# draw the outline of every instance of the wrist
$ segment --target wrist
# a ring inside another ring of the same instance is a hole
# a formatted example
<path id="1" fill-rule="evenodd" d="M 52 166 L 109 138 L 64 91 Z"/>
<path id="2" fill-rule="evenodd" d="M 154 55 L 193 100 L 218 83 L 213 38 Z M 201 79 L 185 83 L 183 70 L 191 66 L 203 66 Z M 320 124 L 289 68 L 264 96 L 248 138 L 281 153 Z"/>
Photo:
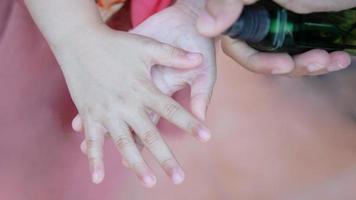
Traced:
<path id="1" fill-rule="evenodd" d="M 49 34 L 45 36 L 47 41 L 51 47 L 59 47 L 64 46 L 68 44 L 73 44 L 78 43 L 75 41 L 85 40 L 85 38 L 89 37 L 94 34 L 95 35 L 99 34 L 109 28 L 103 23 L 90 23 L 92 24 L 74 25 L 76 26 L 67 27 L 66 30 L 56 34 Z"/>

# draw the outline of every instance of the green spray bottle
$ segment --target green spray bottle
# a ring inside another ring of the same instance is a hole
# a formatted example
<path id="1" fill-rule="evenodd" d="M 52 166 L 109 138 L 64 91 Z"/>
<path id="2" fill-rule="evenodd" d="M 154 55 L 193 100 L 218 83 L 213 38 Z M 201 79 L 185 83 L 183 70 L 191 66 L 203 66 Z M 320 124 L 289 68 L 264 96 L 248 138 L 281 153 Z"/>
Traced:
<path id="1" fill-rule="evenodd" d="M 338 12 L 326 12 L 307 14 L 297 14 L 281 7 L 277 4 L 267 0 L 262 0 L 255 4 L 245 7 L 240 17 L 224 34 L 233 38 L 245 41 L 252 47 L 258 50 L 266 52 L 287 52 L 293 54 L 304 52 L 308 50 L 317 48 L 332 51 L 341 50 L 346 51 L 353 55 L 356 55 L 356 8 L 351 9 Z"/>

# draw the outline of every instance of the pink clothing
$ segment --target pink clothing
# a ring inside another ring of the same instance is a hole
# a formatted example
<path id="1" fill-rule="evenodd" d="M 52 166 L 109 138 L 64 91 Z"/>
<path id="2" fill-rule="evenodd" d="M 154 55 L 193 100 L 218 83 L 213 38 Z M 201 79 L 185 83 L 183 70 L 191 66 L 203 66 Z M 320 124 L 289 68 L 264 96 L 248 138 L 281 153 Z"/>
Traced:
<path id="1" fill-rule="evenodd" d="M 131 18 L 132 24 L 135 28 L 138 25 L 150 16 L 159 11 L 167 7 L 171 4 L 171 0 L 132 0 L 131 5 Z"/>
<path id="2" fill-rule="evenodd" d="M 102 185 L 95 185 L 91 183 L 87 158 L 80 151 L 78 147 L 84 135 L 72 133 L 70 123 L 76 112 L 75 108 L 71 100 L 59 67 L 48 46 L 33 22 L 25 7 L 21 1 L 0 0 L 0 88 L 1 93 L 0 104 L 0 131 L 1 135 L 0 144 L 0 199 L 13 200 L 112 200 L 119 192 L 122 169 L 119 154 L 108 141 L 106 152 L 106 165 L 107 175 Z"/>

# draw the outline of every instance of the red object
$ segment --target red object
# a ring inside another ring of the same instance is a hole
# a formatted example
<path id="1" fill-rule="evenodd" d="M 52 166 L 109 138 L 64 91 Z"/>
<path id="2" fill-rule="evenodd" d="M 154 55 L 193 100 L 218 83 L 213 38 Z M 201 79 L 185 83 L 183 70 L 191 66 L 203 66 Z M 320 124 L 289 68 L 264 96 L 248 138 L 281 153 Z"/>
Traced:
<path id="1" fill-rule="evenodd" d="M 150 16 L 159 11 L 167 7 L 171 4 L 172 0 L 132 0 L 131 3 L 131 19 L 133 27 L 135 27 L 138 25 Z"/>

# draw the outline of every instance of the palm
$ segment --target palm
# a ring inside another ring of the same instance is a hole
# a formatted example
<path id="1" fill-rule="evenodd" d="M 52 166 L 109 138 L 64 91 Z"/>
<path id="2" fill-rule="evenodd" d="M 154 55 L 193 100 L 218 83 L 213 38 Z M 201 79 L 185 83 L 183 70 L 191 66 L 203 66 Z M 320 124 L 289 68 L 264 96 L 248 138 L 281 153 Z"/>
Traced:
<path id="1" fill-rule="evenodd" d="M 168 95 L 171 95 L 181 89 L 186 85 L 191 85 L 191 104 L 193 113 L 199 117 L 204 118 L 203 114 L 210 97 L 215 80 L 216 73 L 215 62 L 215 54 L 214 45 L 212 40 L 198 34 L 195 28 L 195 19 L 191 13 L 184 12 L 182 9 L 175 6 L 172 6 L 152 16 L 130 32 L 150 37 L 157 40 L 186 50 L 192 52 L 198 52 L 203 54 L 204 60 L 201 66 L 193 70 L 183 71 L 179 71 L 165 67 L 156 66 L 152 72 L 152 77 L 155 84 L 161 91 Z"/>

